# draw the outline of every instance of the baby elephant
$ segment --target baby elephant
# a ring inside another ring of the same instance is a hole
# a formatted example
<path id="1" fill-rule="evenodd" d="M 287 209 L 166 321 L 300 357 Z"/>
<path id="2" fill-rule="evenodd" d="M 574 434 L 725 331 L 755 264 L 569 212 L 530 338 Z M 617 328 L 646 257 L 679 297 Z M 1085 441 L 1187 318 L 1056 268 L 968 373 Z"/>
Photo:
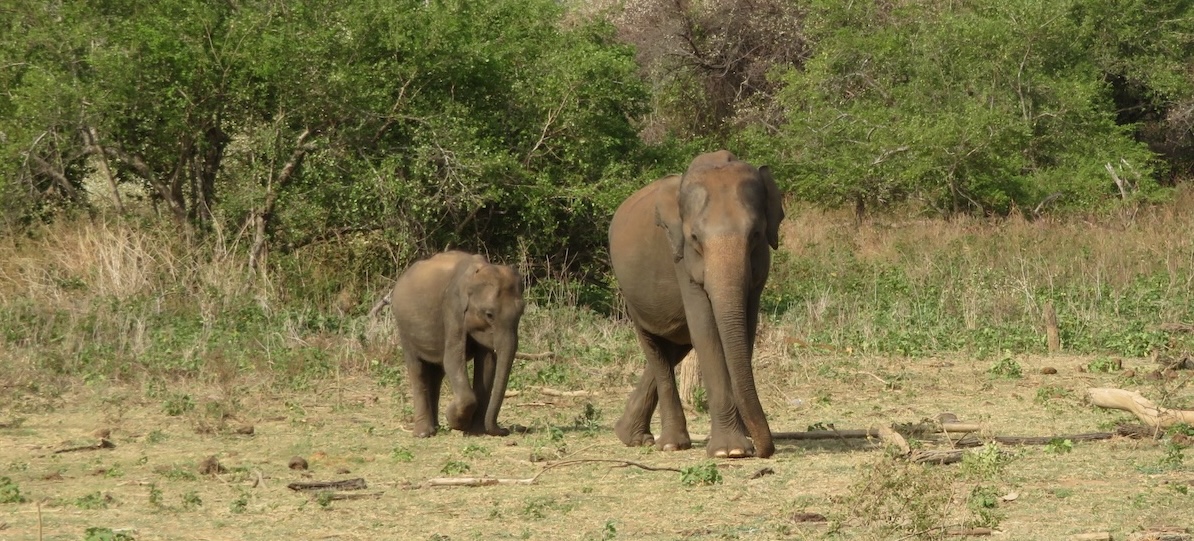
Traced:
<path id="1" fill-rule="evenodd" d="M 450 250 L 415 263 L 397 279 L 390 299 L 408 372 L 414 404 L 414 435 L 419 438 L 434 435 L 438 426 L 438 404 L 443 378 L 447 375 L 454 397 L 446 412 L 449 427 L 471 434 L 508 435 L 509 431 L 499 427 L 497 421 L 518 344 L 518 327 L 524 308 L 522 280 L 518 272 L 510 266 L 490 264 L 484 256 Z M 466 368 L 470 359 L 475 363 L 471 386 Z"/>

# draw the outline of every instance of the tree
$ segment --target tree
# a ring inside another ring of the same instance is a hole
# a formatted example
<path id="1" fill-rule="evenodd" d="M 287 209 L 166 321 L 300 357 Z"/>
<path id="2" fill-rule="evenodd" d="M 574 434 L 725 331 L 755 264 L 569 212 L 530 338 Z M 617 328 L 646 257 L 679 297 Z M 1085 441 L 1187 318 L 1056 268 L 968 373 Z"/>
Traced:
<path id="1" fill-rule="evenodd" d="M 1062 193 L 1061 204 L 1088 208 L 1121 193 L 1154 191 L 1157 171 L 1163 166 L 1146 146 L 1133 138 L 1134 125 L 1117 116 L 1106 63 L 1089 51 L 1091 25 L 1085 25 L 1084 1 L 1059 2 L 1017 1 L 988 5 L 935 2 L 898 5 L 883 3 L 814 3 L 808 21 L 815 52 L 803 69 L 791 69 L 781 76 L 785 86 L 777 99 L 787 113 L 786 124 L 775 129 L 755 127 L 745 140 L 758 152 L 770 155 L 791 178 L 795 192 L 807 199 L 833 205 L 851 204 L 860 209 L 916 200 L 947 215 L 960 212 L 1003 213 L 1015 206 L 1032 208 L 1051 194 Z M 1171 43 L 1175 35 L 1157 39 Z"/>

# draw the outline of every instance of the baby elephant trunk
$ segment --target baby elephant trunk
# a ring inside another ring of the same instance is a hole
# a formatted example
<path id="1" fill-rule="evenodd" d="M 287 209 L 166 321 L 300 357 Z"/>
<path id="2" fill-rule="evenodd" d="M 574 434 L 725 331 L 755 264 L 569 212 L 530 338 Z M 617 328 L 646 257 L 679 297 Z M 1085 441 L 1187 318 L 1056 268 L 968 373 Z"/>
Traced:
<path id="1" fill-rule="evenodd" d="M 504 400 L 508 382 L 518 345 L 516 330 L 513 337 L 501 337 L 495 340 L 495 355 L 496 369 L 491 394 L 488 401 L 484 422 L 484 427 L 487 434 L 503 436 L 509 433 L 499 427 L 497 419 Z"/>

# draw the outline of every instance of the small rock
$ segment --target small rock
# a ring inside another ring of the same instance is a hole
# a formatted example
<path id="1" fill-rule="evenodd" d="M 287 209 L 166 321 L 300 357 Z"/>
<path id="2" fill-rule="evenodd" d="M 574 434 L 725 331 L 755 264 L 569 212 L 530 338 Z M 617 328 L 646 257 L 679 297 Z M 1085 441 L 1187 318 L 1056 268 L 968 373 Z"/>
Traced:
<path id="1" fill-rule="evenodd" d="M 235 430 L 236 434 L 247 435 L 254 435 L 254 425 L 242 425 Z"/>
<path id="2" fill-rule="evenodd" d="M 1009 502 L 1017 500 L 1019 496 L 1018 492 L 1013 491 L 1005 495 L 1000 498 L 1002 501 Z"/>
<path id="3" fill-rule="evenodd" d="M 307 470 L 309 466 L 307 460 L 303 458 L 298 456 L 294 456 L 289 460 L 288 464 L 288 468 L 294 470 Z"/>
<path id="4" fill-rule="evenodd" d="M 748 477 L 748 479 L 757 479 L 767 475 L 771 475 L 775 473 L 773 469 L 769 467 L 765 467 L 758 470 Z"/>
<path id="5" fill-rule="evenodd" d="M 827 518 L 823 515 L 819 513 L 815 513 L 797 512 L 792 515 L 792 521 L 800 523 L 817 523 L 828 522 Z"/>
<path id="6" fill-rule="evenodd" d="M 342 474 L 341 475 L 352 473 L 350 469 L 346 467 L 341 467 L 336 470 L 337 475 L 338 474 Z"/>
<path id="7" fill-rule="evenodd" d="M 1058 373 L 1057 369 L 1053 367 L 1043 367 L 1041 370 L 1041 374 L 1049 375 L 1053 375 Z"/>
<path id="8" fill-rule="evenodd" d="M 1136 373 L 1134 369 L 1128 369 L 1123 372 L 1122 376 L 1126 379 L 1134 378 L 1136 375 Z"/>
<path id="9" fill-rule="evenodd" d="M 198 470 L 200 474 L 207 475 L 213 475 L 224 472 L 225 468 L 221 465 L 219 463 L 215 455 L 209 456 L 199 463 Z"/>
<path id="10" fill-rule="evenodd" d="M 109 428 L 100 428 L 93 432 L 94 437 L 102 440 L 110 438 L 112 430 Z"/>

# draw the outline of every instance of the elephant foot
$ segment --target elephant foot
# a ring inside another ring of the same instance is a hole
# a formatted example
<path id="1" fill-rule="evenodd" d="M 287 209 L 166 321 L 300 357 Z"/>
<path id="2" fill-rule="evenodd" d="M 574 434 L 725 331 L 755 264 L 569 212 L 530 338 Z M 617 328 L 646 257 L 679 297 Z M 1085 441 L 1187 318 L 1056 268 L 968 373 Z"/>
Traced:
<path id="1" fill-rule="evenodd" d="M 448 426 L 452 429 L 468 433 L 472 426 L 473 410 L 475 406 L 471 407 L 463 408 L 458 407 L 457 402 L 452 402 L 447 409 L 447 414 Z"/>
<path id="2" fill-rule="evenodd" d="M 477 436 L 496 436 L 501 437 L 508 436 L 511 432 L 510 430 L 499 426 L 493 427 L 492 429 L 488 429 L 483 425 L 473 425 L 466 433 L 466 435 Z"/>
<path id="3" fill-rule="evenodd" d="M 416 423 L 413 430 L 414 437 L 419 438 L 427 438 L 433 436 L 437 433 L 438 429 L 436 425 L 429 423 Z"/>
<path id="4" fill-rule="evenodd" d="M 624 415 L 615 425 L 615 433 L 624 444 L 631 447 L 650 446 L 655 443 L 654 437 L 646 427 L 641 426 L 637 423 L 628 420 Z"/>
<path id="5" fill-rule="evenodd" d="M 659 450 L 667 452 L 691 449 L 692 445 L 690 437 L 686 432 L 669 436 L 666 432 L 656 441 L 655 445 Z"/>
<path id="6" fill-rule="evenodd" d="M 707 446 L 707 453 L 710 458 L 745 458 L 755 456 L 756 452 L 754 445 L 749 438 L 742 434 L 724 434 L 720 435 L 712 435 Z"/>

